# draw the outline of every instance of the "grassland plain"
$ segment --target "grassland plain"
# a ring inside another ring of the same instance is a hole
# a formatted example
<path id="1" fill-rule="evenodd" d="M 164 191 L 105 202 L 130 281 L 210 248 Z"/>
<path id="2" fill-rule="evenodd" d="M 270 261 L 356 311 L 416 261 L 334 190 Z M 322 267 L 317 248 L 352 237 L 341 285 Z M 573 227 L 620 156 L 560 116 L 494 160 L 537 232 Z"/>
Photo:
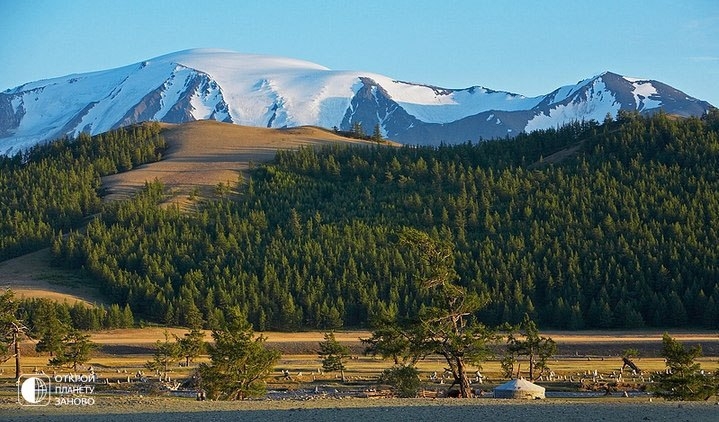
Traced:
<path id="1" fill-rule="evenodd" d="M 369 335 L 364 331 L 342 331 L 337 333 L 337 339 L 350 346 L 354 354 L 347 364 L 348 383 L 342 384 L 334 374 L 319 372 L 321 364 L 316 354 L 317 344 L 322 340 L 323 332 L 266 333 L 268 346 L 283 351 L 283 357 L 268 381 L 272 393 L 265 398 L 238 402 L 196 402 L 191 393 L 186 397 L 175 397 L 168 392 L 138 388 L 141 384 L 134 376 L 151 357 L 152 347 L 157 340 L 164 338 L 164 327 L 102 331 L 93 334 L 93 340 L 101 345 L 100 350 L 83 369 L 94 368 L 100 380 L 108 379 L 108 386 L 99 385 L 92 406 L 69 406 L 25 407 L 17 403 L 17 389 L 11 378 L 14 368 L 11 361 L 0 365 L 0 420 L 80 420 L 166 421 L 183 420 L 241 420 L 245 421 L 284 420 L 401 420 L 425 421 L 481 419 L 488 420 L 515 420 L 519 418 L 538 420 L 600 420 L 705 421 L 716 420 L 719 410 L 716 400 L 692 403 L 667 402 L 653 398 L 646 392 L 635 391 L 629 398 L 616 391 L 610 398 L 601 395 L 574 397 L 570 395 L 533 402 L 491 399 L 488 391 L 502 381 L 498 361 L 489 361 L 482 365 L 483 383 L 472 385 L 487 392 L 483 397 L 463 400 L 436 397 L 434 392 L 446 388 L 439 380 L 429 380 L 434 371 L 442 373 L 444 365 L 440 358 L 430 357 L 419 364 L 428 398 L 398 399 L 371 392 L 383 388 L 376 383 L 377 375 L 392 362 L 362 355 L 359 338 Z M 575 391 L 590 378 L 594 370 L 609 379 L 620 370 L 621 358 L 612 352 L 612 347 L 637 347 L 642 352 L 656 349 L 661 343 L 660 332 L 548 332 L 559 344 L 559 354 L 550 365 L 562 382 L 539 382 L 552 391 Z M 44 372 L 50 375 L 53 369 L 46 366 L 48 358 L 32 352 L 32 342 L 25 342 L 23 368 L 26 373 Z M 684 333 L 675 334 L 686 344 L 700 343 L 714 347 L 719 341 L 715 333 Z M 636 362 L 647 373 L 664 369 L 664 361 L 649 352 Z M 192 368 L 175 366 L 172 373 L 173 382 L 190 376 Z M 701 359 L 702 367 L 710 371 L 719 369 L 715 354 Z M 625 373 L 627 389 L 640 379 Z M 168 332 L 181 336 L 186 330 L 171 327 Z M 284 370 L 290 371 L 291 380 L 281 375 Z M 320 389 L 325 394 L 307 394 Z M 566 355 L 565 350 L 577 350 Z"/>

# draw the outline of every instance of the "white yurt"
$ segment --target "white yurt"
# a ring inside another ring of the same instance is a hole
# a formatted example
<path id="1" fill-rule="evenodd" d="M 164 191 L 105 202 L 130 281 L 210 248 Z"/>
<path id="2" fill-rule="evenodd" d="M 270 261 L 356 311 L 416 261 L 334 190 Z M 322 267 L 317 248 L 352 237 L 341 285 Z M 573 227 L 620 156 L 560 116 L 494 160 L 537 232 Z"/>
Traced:
<path id="1" fill-rule="evenodd" d="M 545 388 L 521 378 L 510 380 L 510 381 L 495 388 L 494 391 L 494 397 L 497 398 L 532 399 L 545 399 Z"/>

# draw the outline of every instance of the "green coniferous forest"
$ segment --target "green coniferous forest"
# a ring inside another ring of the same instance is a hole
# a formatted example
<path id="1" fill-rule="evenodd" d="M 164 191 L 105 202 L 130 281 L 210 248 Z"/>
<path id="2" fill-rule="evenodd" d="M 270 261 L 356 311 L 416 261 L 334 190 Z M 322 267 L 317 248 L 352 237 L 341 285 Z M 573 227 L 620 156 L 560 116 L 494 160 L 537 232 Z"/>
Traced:
<path id="1" fill-rule="evenodd" d="M 579 123 L 502 140 L 437 147 L 333 147 L 278 152 L 274 163 L 258 166 L 240 189 L 240 195 L 205 202 L 198 213 L 158 206 L 165 194 L 161 185 L 152 182 L 132 200 L 100 204 L 98 175 L 128 169 L 140 162 L 158 159 L 163 144 L 153 126 L 116 132 L 40 148 L 27 155 L 0 160 L 3 234 L 0 256 L 9 257 L 51 244 L 59 263 L 87 271 L 112 303 L 129 304 L 136 317 L 169 324 L 193 325 L 201 318 L 208 329 L 223 326 L 226 313 L 242 311 L 258 330 L 291 330 L 312 328 L 365 327 L 372 316 L 384 312 L 412 314 L 424 305 L 416 288 L 422 259 L 399 247 L 397 234 L 407 225 L 453 243 L 457 269 L 462 285 L 488 299 L 490 304 L 474 316 L 485 324 L 518 323 L 526 312 L 542 326 L 563 329 L 662 327 L 719 327 L 719 114 L 715 111 L 701 119 L 622 113 L 613 121 Z M 106 142 L 126 137 L 137 142 Z M 567 151 L 561 161 L 554 152 Z"/>
<path id="2" fill-rule="evenodd" d="M 34 251 L 47 246 L 54 235 L 80 226 L 85 218 L 101 210 L 100 187 L 100 177 L 131 169 L 136 165 L 158 160 L 165 147 L 164 141 L 159 135 L 161 127 L 157 124 L 148 124 L 110 132 L 92 138 L 82 133 L 77 140 L 60 140 L 47 145 L 35 147 L 23 154 L 18 154 L 12 157 L 0 156 L 0 261 Z"/>

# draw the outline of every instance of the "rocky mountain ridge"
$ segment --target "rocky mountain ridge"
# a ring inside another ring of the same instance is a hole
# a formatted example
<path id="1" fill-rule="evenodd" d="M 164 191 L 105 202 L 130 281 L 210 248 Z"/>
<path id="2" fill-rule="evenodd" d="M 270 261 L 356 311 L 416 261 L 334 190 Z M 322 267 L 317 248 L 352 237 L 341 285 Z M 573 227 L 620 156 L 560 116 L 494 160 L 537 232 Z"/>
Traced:
<path id="1" fill-rule="evenodd" d="M 138 122 L 151 120 L 174 123 L 208 119 L 258 127 L 287 127 L 309 125 L 349 130 L 359 122 L 368 134 L 379 123 L 383 136 L 407 144 L 455 143 L 515 135 L 522 132 L 548 128 L 579 120 L 601 120 L 622 110 L 652 113 L 659 110 L 683 116 L 700 116 L 713 106 L 658 81 L 630 78 L 609 72 L 557 89 L 546 95 L 531 97 L 475 86 L 462 89 L 450 89 L 401 81 L 370 72 L 331 70 L 318 64 L 287 58 L 242 54 L 224 50 L 196 49 L 174 53 L 116 69 L 73 75 L 27 83 L 0 93 L 0 154 L 11 154 L 39 143 L 84 132 L 95 134 Z"/>

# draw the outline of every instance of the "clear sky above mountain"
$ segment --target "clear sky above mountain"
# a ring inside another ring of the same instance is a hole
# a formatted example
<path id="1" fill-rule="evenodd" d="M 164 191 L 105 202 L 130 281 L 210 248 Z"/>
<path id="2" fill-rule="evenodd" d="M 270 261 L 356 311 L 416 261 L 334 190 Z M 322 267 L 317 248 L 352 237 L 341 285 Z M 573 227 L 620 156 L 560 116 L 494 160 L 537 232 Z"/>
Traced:
<path id="1" fill-rule="evenodd" d="M 198 47 L 221 48 L 246 53 L 276 55 L 311 61 L 333 69 L 365 70 L 412 82 L 432 84 L 448 88 L 463 88 L 475 85 L 532 96 L 545 94 L 562 85 L 572 84 L 607 70 L 627 76 L 657 79 L 719 107 L 719 4 L 716 0 L 652 1 L 605 0 L 601 2 L 575 0 L 511 1 L 329 0 L 226 1 L 144 0 L 58 0 L 32 1 L 0 0 L 0 59 L 0 91 L 34 80 L 123 66 L 179 50 Z"/>

